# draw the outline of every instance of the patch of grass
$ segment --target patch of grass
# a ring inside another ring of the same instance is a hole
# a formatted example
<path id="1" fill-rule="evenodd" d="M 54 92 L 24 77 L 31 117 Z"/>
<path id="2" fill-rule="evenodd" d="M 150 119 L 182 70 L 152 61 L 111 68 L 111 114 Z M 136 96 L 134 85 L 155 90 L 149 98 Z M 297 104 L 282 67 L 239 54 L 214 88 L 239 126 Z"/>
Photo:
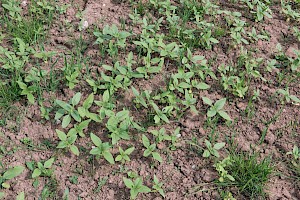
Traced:
<path id="1" fill-rule="evenodd" d="M 252 199 L 255 199 L 259 197 L 265 197 L 265 185 L 269 179 L 271 174 L 273 171 L 273 167 L 271 163 L 271 158 L 265 158 L 259 162 L 257 153 L 252 154 L 244 153 L 233 153 L 230 157 L 231 164 L 226 166 L 225 168 L 228 172 L 234 179 L 234 181 L 227 181 L 227 180 L 219 185 L 226 186 L 236 186 L 243 195 Z"/>

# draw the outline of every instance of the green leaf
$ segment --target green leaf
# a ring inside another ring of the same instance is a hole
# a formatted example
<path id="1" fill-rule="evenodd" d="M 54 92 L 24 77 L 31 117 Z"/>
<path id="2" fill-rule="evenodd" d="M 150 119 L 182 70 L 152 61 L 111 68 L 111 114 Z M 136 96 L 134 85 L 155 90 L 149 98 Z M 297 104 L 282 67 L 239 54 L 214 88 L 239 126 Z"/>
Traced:
<path id="1" fill-rule="evenodd" d="M 77 147 L 78 146 L 72 145 L 70 147 L 71 152 L 77 156 L 79 156 L 79 151 Z"/>
<path id="2" fill-rule="evenodd" d="M 217 112 L 213 109 L 209 109 L 207 113 L 208 118 L 209 117 L 212 117 L 216 115 Z"/>
<path id="3" fill-rule="evenodd" d="M 61 141 L 65 141 L 67 138 L 66 134 L 63 132 L 57 129 L 56 128 L 56 132 L 58 136 Z"/>
<path id="4" fill-rule="evenodd" d="M 221 143 L 216 143 L 213 148 L 217 150 L 218 150 L 224 147 L 225 145 L 225 143 L 223 142 Z"/>
<path id="5" fill-rule="evenodd" d="M 127 178 L 123 177 L 123 181 L 126 187 L 130 189 L 133 188 L 133 184 L 132 180 L 131 180 Z"/>
<path id="6" fill-rule="evenodd" d="M 145 147 L 149 147 L 150 146 L 150 142 L 148 138 L 143 134 L 142 136 L 142 140 L 143 144 Z"/>
<path id="7" fill-rule="evenodd" d="M 147 193 L 151 192 L 151 189 L 144 185 L 141 185 L 139 189 L 139 192 L 143 193 Z"/>
<path id="8" fill-rule="evenodd" d="M 102 145 L 102 143 L 101 139 L 97 136 L 95 134 L 91 133 L 90 135 L 91 139 L 96 146 L 98 146 L 98 147 Z"/>
<path id="9" fill-rule="evenodd" d="M 16 166 L 14 167 L 9 169 L 3 174 L 3 178 L 4 180 L 8 180 L 12 179 L 17 176 L 21 174 L 25 168 L 22 166 Z"/>
<path id="10" fill-rule="evenodd" d="M 70 124 L 71 120 L 71 116 L 69 115 L 65 115 L 63 118 L 62 123 L 62 127 L 65 128 Z"/>
<path id="11" fill-rule="evenodd" d="M 5 193 L 4 192 L 0 192 L 0 199 L 4 198 L 5 197 Z"/>
<path id="12" fill-rule="evenodd" d="M 224 111 L 218 111 L 219 115 L 226 120 L 231 121 L 232 121 L 232 120 L 228 114 Z"/>
<path id="13" fill-rule="evenodd" d="M 109 151 L 105 151 L 104 153 L 103 151 L 103 155 L 106 160 L 111 164 L 115 164 L 114 159 L 112 155 Z"/>
<path id="14" fill-rule="evenodd" d="M 60 100 L 57 100 L 55 101 L 56 103 L 57 104 L 65 110 L 69 112 L 70 112 L 72 108 L 71 105 L 67 104 L 67 103 Z"/>
<path id="15" fill-rule="evenodd" d="M 71 116 L 74 117 L 72 118 L 78 122 L 81 122 L 81 118 L 78 112 L 79 111 L 73 110 L 75 111 L 71 112 Z"/>
<path id="16" fill-rule="evenodd" d="M 27 94 L 27 98 L 29 102 L 29 103 L 34 104 L 35 100 L 34 96 L 32 95 L 34 94 L 29 93 Z"/>
<path id="17" fill-rule="evenodd" d="M 25 200 L 25 195 L 24 191 L 23 191 L 19 193 L 16 199 L 17 200 Z M 1 198 L 1 197 L 0 196 L 0 198 Z"/>
<path id="18" fill-rule="evenodd" d="M 71 102 L 73 106 L 77 105 L 80 101 L 81 97 L 81 93 L 79 92 L 75 94 L 72 99 Z"/>
<path id="19" fill-rule="evenodd" d="M 203 154 L 203 157 L 208 158 L 210 156 L 210 152 L 207 150 L 205 150 Z"/>
<path id="20" fill-rule="evenodd" d="M 83 107 L 86 109 L 90 108 L 94 101 L 94 95 L 92 92 L 83 103 Z"/>
<path id="21" fill-rule="evenodd" d="M 163 161 L 159 153 L 156 152 L 152 152 L 152 155 L 154 159 L 159 161 L 161 163 Z"/>
<path id="22" fill-rule="evenodd" d="M 217 108 L 215 109 L 219 111 L 220 110 L 223 108 L 226 102 L 226 98 L 222 98 L 224 99 L 217 100 L 214 105 L 214 107 Z"/>
<path id="23" fill-rule="evenodd" d="M 54 158 L 51 158 L 44 163 L 44 168 L 50 168 L 52 165 L 54 161 Z"/>
<path id="24" fill-rule="evenodd" d="M 213 102 L 208 98 L 206 97 L 202 97 L 203 102 L 206 104 L 210 105 L 211 106 Z"/>
<path id="25" fill-rule="evenodd" d="M 33 172 L 32 174 L 32 178 L 35 178 L 40 176 L 41 174 L 42 173 L 40 169 L 36 168 Z"/>
<path id="26" fill-rule="evenodd" d="M 125 154 L 129 155 L 130 154 L 134 151 L 135 147 L 132 147 L 128 148 L 126 151 L 125 149 Z"/>

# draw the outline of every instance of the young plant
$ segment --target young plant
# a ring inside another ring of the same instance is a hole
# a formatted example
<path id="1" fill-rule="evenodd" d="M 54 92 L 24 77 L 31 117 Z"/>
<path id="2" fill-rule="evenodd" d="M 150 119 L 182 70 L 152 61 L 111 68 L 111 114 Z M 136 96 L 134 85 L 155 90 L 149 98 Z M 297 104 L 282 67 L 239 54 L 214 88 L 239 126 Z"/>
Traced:
<path id="1" fill-rule="evenodd" d="M 68 133 L 66 134 L 63 132 L 57 129 L 56 128 L 56 132 L 60 140 L 61 140 L 58 145 L 57 148 L 63 149 L 67 148 L 70 149 L 71 152 L 76 155 L 79 156 L 79 152 L 78 148 L 74 144 L 77 138 L 77 134 L 76 129 L 72 128 L 74 129 L 70 129 Z"/>
<path id="2" fill-rule="evenodd" d="M 130 159 L 129 155 L 134 151 L 135 147 L 131 147 L 125 150 L 125 152 L 120 146 L 119 148 L 119 153 L 120 153 L 115 159 L 115 161 L 119 161 L 124 164 L 127 160 L 129 163 Z"/>
<path id="3" fill-rule="evenodd" d="M 161 196 L 165 198 L 165 193 L 162 187 L 163 185 L 163 183 L 161 182 L 159 182 L 159 180 L 156 176 L 155 174 L 154 177 L 152 189 L 155 191 L 159 192 Z"/>
<path id="4" fill-rule="evenodd" d="M 205 140 L 205 144 L 207 149 L 205 149 L 203 153 L 203 157 L 207 158 L 211 156 L 211 155 L 216 157 L 219 158 L 220 156 L 218 152 L 218 150 L 219 150 L 225 146 L 225 143 L 224 142 L 220 143 L 213 144 L 215 145 L 213 147 L 212 144 L 207 140 Z"/>
<path id="5" fill-rule="evenodd" d="M 293 155 L 294 160 L 296 160 L 300 158 L 300 151 L 298 147 L 299 146 L 294 145 L 293 150 L 290 152 L 285 153 L 288 155 Z"/>
<path id="6" fill-rule="evenodd" d="M 108 142 L 103 143 L 99 137 L 92 133 L 90 135 L 92 141 L 96 147 L 93 147 L 91 151 L 90 150 L 90 154 L 99 156 L 103 156 L 110 164 L 115 164 L 114 159 L 112 155 L 109 150 L 110 150 L 111 146 Z"/>
<path id="7" fill-rule="evenodd" d="M 169 141 L 171 140 L 171 136 L 167 134 L 166 133 L 165 128 L 161 128 L 160 130 L 155 130 L 149 131 L 155 136 L 155 140 L 156 144 L 158 144 L 163 141 L 167 140 Z"/>
<path id="8" fill-rule="evenodd" d="M 33 171 L 32 176 L 33 180 L 34 179 L 41 176 L 50 177 L 52 174 L 54 170 L 50 168 L 53 166 L 54 158 L 50 158 L 50 159 L 44 162 L 45 163 L 40 162 L 36 162 L 37 166 L 35 168 L 34 162 L 27 162 L 26 164 L 29 169 Z"/>
<path id="9" fill-rule="evenodd" d="M 18 176 L 22 173 L 25 168 L 22 166 L 17 166 L 13 167 L 9 169 L 7 169 L 2 175 L 2 173 L 1 171 L 0 178 L 0 184 L 2 188 L 6 188 L 6 189 L 10 188 L 10 183 L 9 185 L 8 181 Z"/>
<path id="10" fill-rule="evenodd" d="M 137 177 L 134 181 L 130 179 L 123 177 L 123 181 L 126 186 L 126 187 L 130 189 L 130 198 L 135 200 L 139 193 L 147 193 L 151 192 L 151 189 L 144 185 L 143 186 L 143 181 L 141 177 Z"/>
<path id="11" fill-rule="evenodd" d="M 231 121 L 231 119 L 229 115 L 225 112 L 223 108 L 226 102 L 226 98 L 225 98 L 218 100 L 213 104 L 213 103 L 210 99 L 206 97 L 202 97 L 202 99 L 204 103 L 209 105 L 210 107 L 208 111 L 207 110 L 207 115 L 209 118 L 213 117 L 217 114 L 219 115 L 226 120 Z"/>
<path id="12" fill-rule="evenodd" d="M 115 105 L 113 101 L 112 96 L 108 90 L 105 90 L 102 96 L 102 100 L 100 101 L 95 101 L 95 104 L 99 106 L 101 108 L 97 111 L 99 112 L 99 116 L 101 120 L 105 118 L 106 116 L 110 116 L 114 115 L 113 109 L 115 108 Z"/>
<path id="13" fill-rule="evenodd" d="M 58 105 L 63 109 L 59 109 L 56 113 L 55 116 L 55 120 L 58 120 L 63 117 L 62 123 L 62 127 L 65 128 L 69 125 L 71 121 L 71 116 L 75 121 L 80 122 L 81 122 L 81 117 L 77 110 L 76 111 L 75 107 L 80 101 L 81 97 L 81 93 L 79 92 L 77 93 L 76 93 L 70 101 L 69 103 L 63 102 L 65 101 L 57 100 L 55 101 L 57 105 Z"/>
<path id="14" fill-rule="evenodd" d="M 146 149 L 143 154 L 144 157 L 147 157 L 151 155 L 153 158 L 161 163 L 163 161 L 159 153 L 155 151 L 156 149 L 156 144 L 154 143 L 155 144 L 150 144 L 150 142 L 148 138 L 143 134 L 142 136 L 142 140 L 143 144 Z"/>
<path id="15" fill-rule="evenodd" d="M 230 157 L 230 156 L 226 158 L 225 157 L 222 161 L 218 161 L 215 165 L 214 163 L 214 166 L 218 172 L 220 176 L 218 180 L 222 183 L 223 182 L 228 179 L 228 180 L 233 181 L 235 181 L 235 179 L 229 174 L 227 170 L 225 170 L 226 167 L 231 165 L 232 163 Z"/>
<path id="16" fill-rule="evenodd" d="M 291 100 L 294 103 L 300 103 L 300 99 L 294 95 L 291 95 L 289 92 L 289 88 L 284 89 L 286 90 L 282 89 L 278 89 L 277 92 L 278 93 L 284 96 L 283 97 L 282 99 L 281 97 L 281 102 L 283 105 L 286 101 L 288 104 Z"/>

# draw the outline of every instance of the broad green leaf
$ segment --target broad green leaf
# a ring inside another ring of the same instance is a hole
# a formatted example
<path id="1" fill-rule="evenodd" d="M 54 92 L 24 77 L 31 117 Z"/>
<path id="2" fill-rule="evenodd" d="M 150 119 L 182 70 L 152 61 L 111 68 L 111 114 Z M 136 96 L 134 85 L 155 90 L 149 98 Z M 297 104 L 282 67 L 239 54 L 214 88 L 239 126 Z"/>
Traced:
<path id="1" fill-rule="evenodd" d="M 212 117 L 216 115 L 217 112 L 213 109 L 209 109 L 207 113 L 208 118 L 209 117 Z"/>
<path id="2" fill-rule="evenodd" d="M 142 136 L 142 140 L 143 144 L 145 147 L 149 147 L 150 146 L 150 142 L 148 138 L 143 134 Z"/>
<path id="3" fill-rule="evenodd" d="M 37 168 L 33 171 L 32 176 L 32 178 L 35 178 L 40 176 L 41 174 L 41 170 Z"/>
<path id="4" fill-rule="evenodd" d="M 81 97 L 81 93 L 79 92 L 75 94 L 72 99 L 71 102 L 73 106 L 77 105 L 80 101 Z"/>
<path id="5" fill-rule="evenodd" d="M 90 135 L 91 139 L 96 146 L 100 147 L 102 144 L 102 143 L 101 139 L 97 136 L 95 134 L 91 133 Z"/>
<path id="6" fill-rule="evenodd" d="M 124 177 L 123 176 L 123 181 L 126 187 L 130 189 L 133 188 L 133 184 L 132 180 L 128 179 Z"/>
<path id="7" fill-rule="evenodd" d="M 70 147 L 71 152 L 77 156 L 79 156 L 79 151 L 77 147 L 78 146 L 72 145 Z"/>
<path id="8" fill-rule="evenodd" d="M 225 143 L 223 142 L 221 143 L 216 143 L 213 148 L 217 150 L 218 150 L 224 147 L 225 145 Z"/>
<path id="9" fill-rule="evenodd" d="M 132 147 L 128 148 L 126 151 L 125 149 L 125 154 L 129 155 L 130 154 L 134 151 L 135 147 Z"/>
<path id="10" fill-rule="evenodd" d="M 56 103 L 57 104 L 64 109 L 69 112 L 70 112 L 72 108 L 71 105 L 70 105 L 65 102 L 60 100 L 57 100 L 55 101 Z"/>
<path id="11" fill-rule="evenodd" d="M 63 132 L 57 129 L 56 128 L 56 132 L 58 136 L 61 141 L 65 141 L 67 139 L 67 135 Z"/>
<path id="12" fill-rule="evenodd" d="M 226 120 L 231 121 L 232 121 L 232 120 L 228 114 L 224 111 L 218 111 L 219 115 Z"/>
<path id="13" fill-rule="evenodd" d="M 34 94 L 29 93 L 27 94 L 27 98 L 29 102 L 29 103 L 34 104 L 35 100 L 34 96 L 32 95 Z"/>
<path id="14" fill-rule="evenodd" d="M 212 105 L 213 102 L 208 98 L 206 97 L 202 97 L 202 99 L 205 104 Z"/>
<path id="15" fill-rule="evenodd" d="M 54 161 L 54 158 L 51 158 L 44 163 L 44 168 L 50 168 L 52 165 Z"/>
<path id="16" fill-rule="evenodd" d="M 210 152 L 207 150 L 205 150 L 203 154 L 203 158 L 204 157 L 206 158 L 210 156 Z"/>
<path id="17" fill-rule="evenodd" d="M 16 166 L 14 167 L 9 169 L 3 174 L 3 178 L 4 180 L 8 180 L 12 179 L 17 176 L 21 174 L 25 168 L 22 166 Z"/>
<path id="18" fill-rule="evenodd" d="M 155 152 L 152 152 L 152 155 L 154 159 L 160 161 L 158 162 L 162 162 L 163 161 L 159 153 Z"/>
<path id="19" fill-rule="evenodd" d="M 71 116 L 69 115 L 65 115 L 63 118 L 62 123 L 62 127 L 65 128 L 70 124 L 71 120 Z"/>
<path id="20" fill-rule="evenodd" d="M 101 155 L 102 153 L 102 152 L 98 147 L 96 148 L 91 149 L 90 154 L 95 155 Z"/>
<path id="21" fill-rule="evenodd" d="M 94 95 L 92 92 L 83 103 L 83 107 L 86 109 L 90 108 L 94 101 Z"/>
<path id="22" fill-rule="evenodd" d="M 215 109 L 219 111 L 220 110 L 223 108 L 226 102 L 226 98 L 222 98 L 224 99 L 217 100 L 214 105 L 214 107 L 217 108 Z"/>
<path id="23" fill-rule="evenodd" d="M 109 151 L 106 151 L 102 153 L 105 159 L 111 164 L 115 164 L 114 159 L 112 155 Z"/>
<path id="24" fill-rule="evenodd" d="M 151 192 L 151 189 L 144 185 L 141 185 L 139 189 L 139 192 L 143 193 L 147 193 Z"/>
<path id="25" fill-rule="evenodd" d="M 81 118 L 77 110 L 73 110 L 75 111 L 71 112 L 71 115 L 75 121 L 80 122 L 81 122 Z"/>

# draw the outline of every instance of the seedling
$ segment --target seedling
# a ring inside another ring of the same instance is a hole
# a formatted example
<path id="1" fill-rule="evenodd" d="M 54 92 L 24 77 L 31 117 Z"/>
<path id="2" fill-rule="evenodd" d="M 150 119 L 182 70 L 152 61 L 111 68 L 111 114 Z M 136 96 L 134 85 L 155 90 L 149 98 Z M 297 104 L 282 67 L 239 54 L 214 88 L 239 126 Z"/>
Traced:
<path id="1" fill-rule="evenodd" d="M 70 101 L 69 103 L 63 102 L 65 101 L 57 100 L 55 101 L 57 105 L 58 105 L 63 109 L 59 109 L 56 113 L 55 116 L 55 120 L 58 120 L 63 117 L 62 123 L 62 127 L 65 128 L 69 125 L 71 121 L 71 116 L 75 121 L 80 122 L 81 122 L 81 117 L 77 110 L 76 111 L 75 107 L 80 101 L 81 97 L 81 93 L 79 92 L 77 93 L 76 93 Z"/>
<path id="2" fill-rule="evenodd" d="M 153 186 L 152 185 L 153 190 L 159 192 L 161 196 L 165 198 L 165 193 L 162 187 L 163 185 L 163 183 L 158 181 L 160 180 L 155 176 L 157 175 L 154 175 Z"/>
<path id="3" fill-rule="evenodd" d="M 34 162 L 27 162 L 26 164 L 29 169 L 33 171 L 32 176 L 33 179 L 37 178 L 41 176 L 50 177 L 52 174 L 54 170 L 55 169 L 51 169 L 52 166 L 54 162 L 54 158 L 50 158 L 50 159 L 44 162 L 45 163 L 40 162 L 36 162 L 37 166 L 36 168 Z"/>
<path id="4" fill-rule="evenodd" d="M 213 147 L 212 144 L 207 140 L 205 140 L 205 144 L 207 149 L 205 149 L 203 153 L 203 157 L 207 158 L 211 156 L 211 155 L 216 157 L 219 158 L 220 156 L 218 152 L 218 150 L 219 150 L 225 146 L 225 143 L 224 142 L 220 143 L 213 144 L 215 145 Z"/>
<path id="5" fill-rule="evenodd" d="M 300 99 L 294 95 L 291 95 L 289 92 L 289 88 L 284 89 L 286 90 L 282 89 L 278 89 L 277 92 L 278 93 L 284 96 L 283 97 L 282 99 L 281 97 L 281 102 L 283 105 L 286 101 L 288 104 L 291 100 L 294 103 L 300 103 Z"/>
<path id="6" fill-rule="evenodd" d="M 144 152 L 143 156 L 146 157 L 150 156 L 150 155 L 156 160 L 160 162 L 162 162 L 163 161 L 159 153 L 157 152 L 156 151 L 156 144 L 154 143 L 155 144 L 150 144 L 150 142 L 148 138 L 143 134 L 142 136 L 142 140 L 143 144 L 146 149 Z"/>
<path id="7" fill-rule="evenodd" d="M 61 140 L 58 145 L 57 148 L 63 149 L 67 148 L 70 149 L 71 152 L 76 155 L 79 156 L 79 152 L 78 148 L 74 144 L 77 138 L 77 133 L 75 128 L 72 129 L 71 128 L 67 134 L 57 129 L 56 128 L 56 132 L 60 140 Z"/>
<path id="8" fill-rule="evenodd" d="M 218 114 L 223 118 L 226 120 L 231 121 L 231 119 L 229 115 L 225 112 L 223 108 L 226 102 L 226 98 L 225 98 L 218 100 L 213 104 L 213 103 L 210 99 L 206 97 L 202 97 L 203 102 L 206 104 L 210 105 L 210 107 L 208 111 L 207 110 L 207 115 L 209 118 L 213 117 L 217 114 Z"/>
<path id="9" fill-rule="evenodd" d="M 112 155 L 109 150 L 110 150 L 111 146 L 108 142 L 103 143 L 99 137 L 92 133 L 90 135 L 92 142 L 97 146 L 91 149 L 90 154 L 99 156 L 103 156 L 110 164 L 115 164 L 114 159 Z"/>
<path id="10" fill-rule="evenodd" d="M 22 166 L 16 166 L 6 170 L 3 174 L 1 172 L 0 177 L 0 183 L 1 187 L 6 188 L 6 189 L 10 188 L 10 183 L 9 185 L 8 181 L 18 176 L 22 173 L 25 168 Z"/>
<path id="11" fill-rule="evenodd" d="M 129 155 L 134 151 L 135 147 L 131 147 L 125 150 L 125 152 L 120 146 L 119 149 L 119 153 L 120 153 L 115 159 L 115 161 L 119 161 L 123 163 L 124 164 L 127 160 L 129 163 L 130 159 Z"/>
<path id="12" fill-rule="evenodd" d="M 232 164 L 231 161 L 230 157 L 226 157 L 228 158 L 225 158 L 221 161 L 217 162 L 214 166 L 218 172 L 220 176 L 218 180 L 222 183 L 223 182 L 227 179 L 231 181 L 235 181 L 235 179 L 229 174 L 227 170 L 225 170 L 226 167 L 231 165 Z"/>
<path id="13" fill-rule="evenodd" d="M 139 193 L 147 193 L 151 192 L 151 189 L 144 185 L 143 186 L 143 182 L 142 178 L 139 177 L 134 180 L 134 181 L 130 179 L 123 177 L 123 182 L 125 183 L 126 187 L 130 189 L 130 198 L 135 200 Z"/>
<path id="14" fill-rule="evenodd" d="M 171 136 L 167 134 L 166 133 L 165 128 L 161 128 L 158 132 L 158 130 L 154 130 L 150 131 L 155 137 L 155 141 L 157 145 L 158 144 L 161 142 L 166 140 L 169 141 L 171 140 Z"/>
<path id="15" fill-rule="evenodd" d="M 295 161 L 296 160 L 300 158 L 300 152 L 298 146 L 294 145 L 294 147 L 292 151 L 291 152 L 287 152 L 287 155 L 293 155 Z"/>

